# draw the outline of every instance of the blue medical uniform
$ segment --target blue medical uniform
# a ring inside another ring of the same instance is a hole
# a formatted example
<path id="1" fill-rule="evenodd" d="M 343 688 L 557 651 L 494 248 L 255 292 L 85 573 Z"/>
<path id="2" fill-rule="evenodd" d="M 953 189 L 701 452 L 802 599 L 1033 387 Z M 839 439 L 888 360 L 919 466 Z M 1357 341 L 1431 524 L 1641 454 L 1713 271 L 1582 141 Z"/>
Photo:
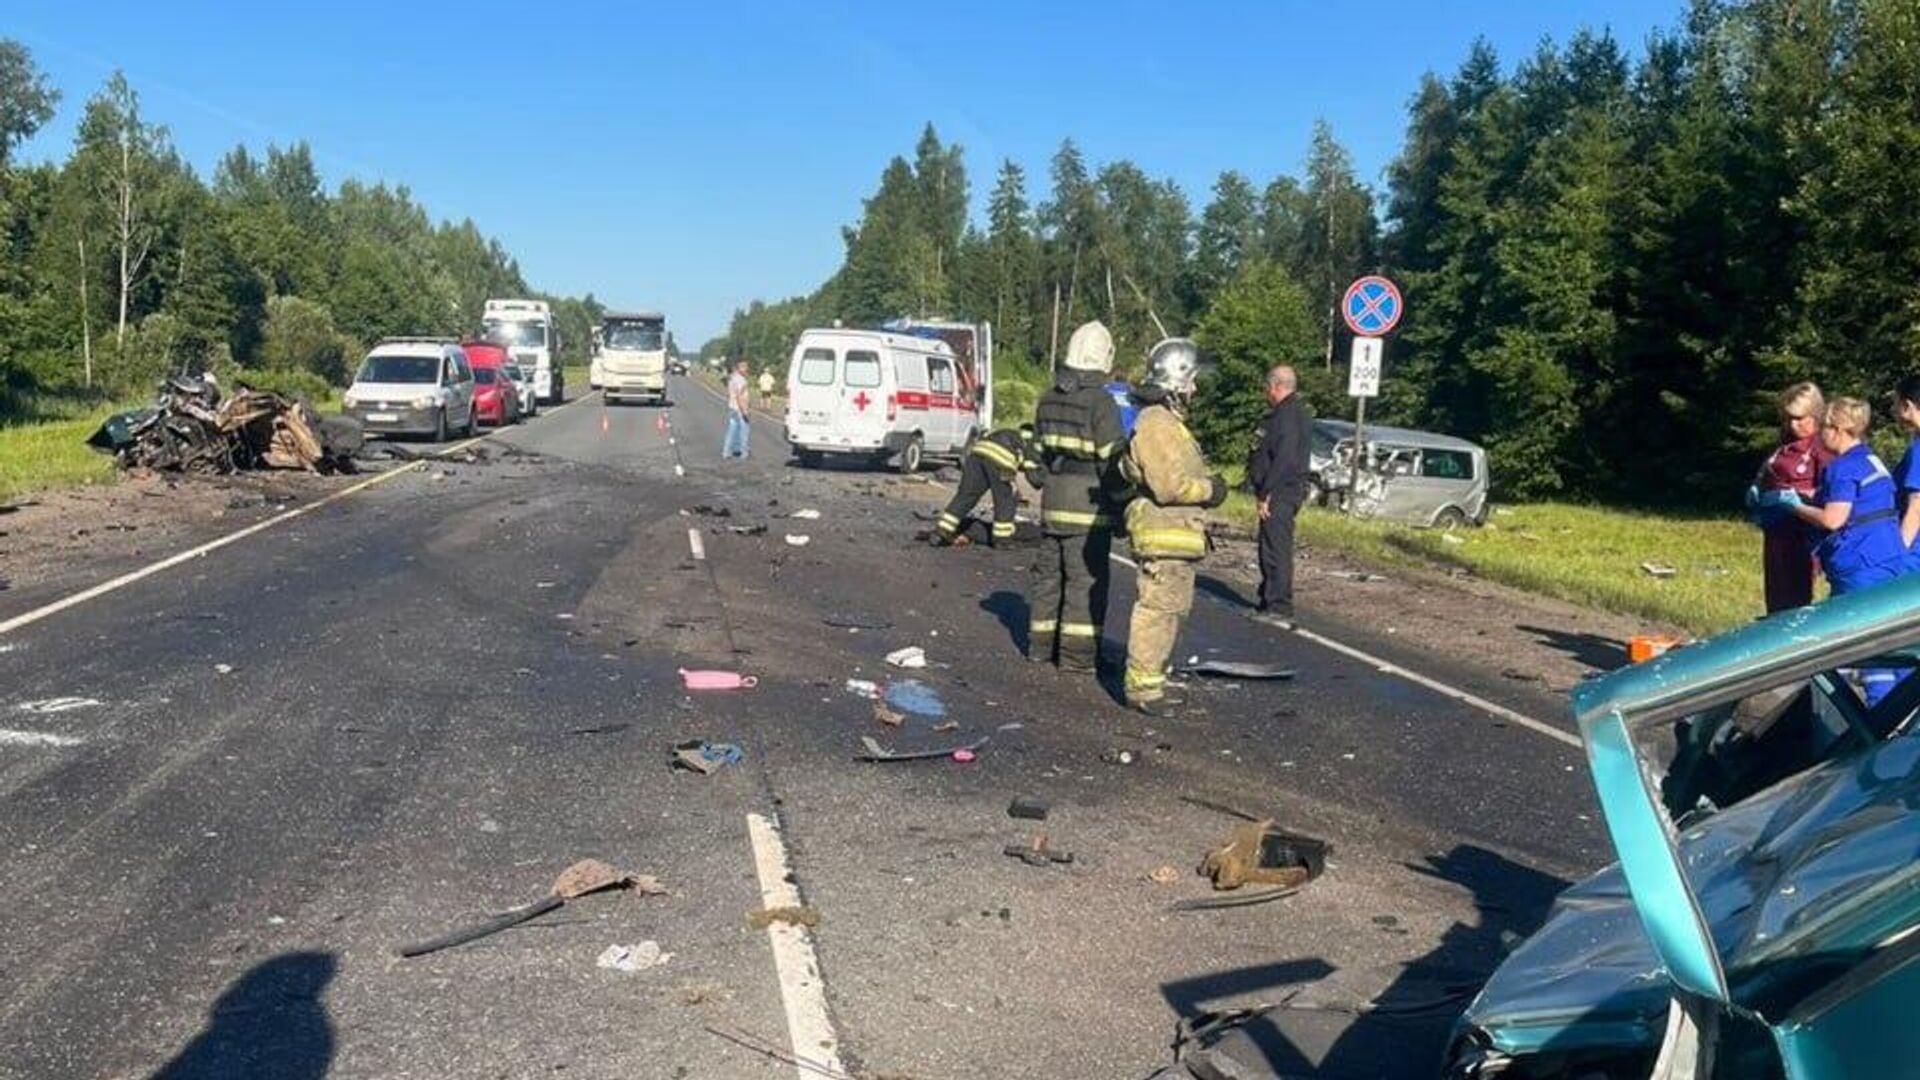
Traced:
<path id="1" fill-rule="evenodd" d="M 1133 432 L 1139 409 L 1132 397 L 1132 390 L 1129 384 L 1122 380 L 1116 380 L 1106 384 L 1104 388 L 1113 399 L 1120 410 L 1123 430 L 1129 437 Z"/>
<path id="2" fill-rule="evenodd" d="M 1903 516 L 1910 499 L 1920 496 L 1920 436 L 1916 436 L 1910 443 L 1893 473 L 1897 494 L 1897 508 Z M 1903 573 L 1920 570 L 1920 537 L 1916 544 L 1908 550 Z"/>
<path id="3" fill-rule="evenodd" d="M 1819 541 L 1816 553 L 1835 595 L 1856 591 L 1898 576 L 1906 564 L 1907 553 L 1899 535 L 1895 506 L 1896 492 L 1894 477 L 1863 442 L 1835 459 L 1823 472 L 1814 500 L 1817 506 L 1839 501 L 1852 504 L 1848 521 Z"/>
<path id="4" fill-rule="evenodd" d="M 1899 533 L 1895 505 L 1898 493 L 1895 480 L 1880 460 L 1862 443 L 1833 460 L 1822 474 L 1816 493 L 1816 503 L 1845 502 L 1852 504 L 1847 522 L 1821 540 L 1815 551 L 1835 595 L 1841 595 L 1894 579 L 1905 570 L 1909 557 Z M 1900 680 L 1904 672 L 1889 668 L 1862 668 L 1860 672 L 1863 700 L 1869 707 L 1880 701 Z"/>

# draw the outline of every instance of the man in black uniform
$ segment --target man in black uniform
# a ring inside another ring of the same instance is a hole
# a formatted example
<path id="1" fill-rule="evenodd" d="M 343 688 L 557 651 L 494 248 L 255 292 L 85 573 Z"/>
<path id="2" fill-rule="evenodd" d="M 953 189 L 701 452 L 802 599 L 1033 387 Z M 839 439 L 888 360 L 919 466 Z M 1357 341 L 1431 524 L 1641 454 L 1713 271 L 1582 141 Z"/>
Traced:
<path id="1" fill-rule="evenodd" d="M 1028 595 L 1030 615 L 1028 659 L 1055 663 L 1065 670 L 1092 671 L 1096 668 L 1108 602 L 1112 538 L 1119 523 L 1126 483 L 1119 475 L 1116 455 L 1124 448 L 1125 434 L 1118 406 L 1106 388 L 1114 351 L 1111 335 L 1097 320 L 1075 329 L 1055 385 L 1037 402 L 1035 428 L 1044 475 L 1041 519 L 1046 538 L 1035 564 Z"/>
<path id="2" fill-rule="evenodd" d="M 963 458 L 961 480 L 953 499 L 938 517 L 934 535 L 935 542 L 942 545 L 952 544 L 963 531 L 969 516 L 982 497 L 991 492 L 993 509 L 992 540 L 996 546 L 1015 539 L 1017 499 L 1013 484 L 1016 475 L 1024 472 L 1037 488 L 1042 482 L 1034 448 L 1034 428 L 1030 425 L 1022 425 L 1017 429 L 998 429 L 973 441 Z"/>
<path id="3" fill-rule="evenodd" d="M 1306 496 L 1310 471 L 1308 423 L 1296 395 L 1297 379 L 1291 366 L 1275 366 L 1267 375 L 1266 392 L 1271 410 L 1248 457 L 1246 475 L 1257 499 L 1260 527 L 1258 551 L 1261 580 L 1258 608 L 1270 620 L 1290 628 L 1293 620 L 1293 543 L 1295 519 Z"/>

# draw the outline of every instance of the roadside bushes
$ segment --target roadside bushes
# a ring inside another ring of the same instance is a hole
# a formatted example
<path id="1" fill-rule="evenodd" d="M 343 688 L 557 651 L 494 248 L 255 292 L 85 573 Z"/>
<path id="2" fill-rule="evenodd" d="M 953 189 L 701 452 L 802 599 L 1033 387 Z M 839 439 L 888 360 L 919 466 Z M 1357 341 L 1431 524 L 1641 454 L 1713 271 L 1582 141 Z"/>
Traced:
<path id="1" fill-rule="evenodd" d="M 280 374 L 306 373 L 317 380 L 323 394 L 328 385 L 344 385 L 359 351 L 358 345 L 336 329 L 329 309 L 324 305 L 295 296 L 275 296 L 266 302 L 266 317 L 257 354 L 257 367 Z"/>

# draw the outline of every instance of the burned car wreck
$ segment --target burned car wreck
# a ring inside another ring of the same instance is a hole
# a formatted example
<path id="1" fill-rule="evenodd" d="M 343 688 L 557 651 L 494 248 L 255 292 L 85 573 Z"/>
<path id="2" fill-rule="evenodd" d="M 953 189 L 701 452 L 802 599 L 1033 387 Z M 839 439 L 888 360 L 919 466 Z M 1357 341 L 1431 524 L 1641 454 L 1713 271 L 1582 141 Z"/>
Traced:
<path id="1" fill-rule="evenodd" d="M 111 415 L 87 441 L 90 446 L 113 455 L 120 468 L 212 473 L 223 473 L 264 468 L 297 469 L 327 473 L 354 471 L 353 458 L 363 445 L 364 435 L 357 422 L 341 416 L 320 417 L 306 402 L 242 385 L 225 397 L 213 378 L 177 376 L 162 381 L 151 407 Z"/>
<path id="2" fill-rule="evenodd" d="M 1920 1074 L 1920 1026 L 1902 1020 L 1920 1000 L 1920 742 L 1913 733 L 1920 678 L 1907 678 L 1871 709 L 1856 694 L 1848 673 L 1871 668 L 1911 669 L 1920 650 L 1920 578 L 1909 578 L 1793 611 L 1594 681 L 1576 691 L 1574 705 L 1618 863 L 1563 892 L 1543 926 L 1508 956 L 1458 1022 L 1443 1068 L 1447 1080 L 1614 1080 L 1658 1078 L 1822 1080 Z"/>

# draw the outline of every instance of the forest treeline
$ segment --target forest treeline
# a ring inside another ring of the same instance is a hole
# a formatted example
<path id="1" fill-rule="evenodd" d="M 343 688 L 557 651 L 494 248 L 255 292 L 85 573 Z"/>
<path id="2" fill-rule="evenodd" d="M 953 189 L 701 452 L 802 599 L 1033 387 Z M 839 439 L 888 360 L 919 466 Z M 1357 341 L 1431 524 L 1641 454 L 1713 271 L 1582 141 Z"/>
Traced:
<path id="1" fill-rule="evenodd" d="M 305 142 L 254 150 L 237 145 L 204 180 L 176 153 L 166 128 L 148 116 L 134 87 L 117 73 L 85 103 L 73 147 L 63 162 L 21 163 L 13 159 L 21 143 L 52 118 L 61 100 L 22 45 L 0 38 L 0 422 L 18 422 L 86 403 L 141 395 L 165 372 L 208 370 L 313 392 L 346 380 L 366 347 L 383 336 L 475 333 L 487 297 L 534 295 L 511 254 L 471 222 L 435 222 L 404 186 L 346 180 L 329 192 Z M 599 305 L 591 298 L 554 300 L 568 351 L 584 350 Z"/>
<path id="2" fill-rule="evenodd" d="M 845 237 L 843 266 L 811 295 L 744 307 L 712 346 L 779 366 L 799 329 L 839 318 L 855 326 L 902 314 L 947 314 L 993 321 L 1012 406 L 1025 406 L 1074 323 L 1097 316 L 1115 327 L 1122 361 L 1137 364 L 1161 330 L 1196 335 L 1220 364 L 1219 382 L 1197 405 L 1197 425 L 1213 451 L 1234 456 L 1261 411 L 1257 373 L 1278 360 L 1298 365 L 1315 409 L 1344 417 L 1347 340 L 1332 311 L 1340 289 L 1358 273 L 1384 272 L 1403 286 L 1407 317 L 1388 345 L 1385 392 L 1372 415 L 1484 441 L 1504 495 L 1724 505 L 1773 433 L 1772 394 L 1799 377 L 1882 404 L 1893 383 L 1920 363 L 1920 5 L 1908 0 L 1698 0 L 1631 51 L 1604 32 L 1583 32 L 1509 63 L 1481 42 L 1450 75 L 1426 75 L 1410 102 L 1404 144 L 1377 187 L 1361 179 L 1326 125 L 1315 128 L 1298 177 L 1220 173 L 1197 214 L 1184 191 L 1125 160 L 1093 164 L 1068 139 L 1048 164 L 1043 193 L 1015 161 L 1001 162 L 975 219 L 962 151 L 927 128 L 912 156 L 892 160 Z"/>

